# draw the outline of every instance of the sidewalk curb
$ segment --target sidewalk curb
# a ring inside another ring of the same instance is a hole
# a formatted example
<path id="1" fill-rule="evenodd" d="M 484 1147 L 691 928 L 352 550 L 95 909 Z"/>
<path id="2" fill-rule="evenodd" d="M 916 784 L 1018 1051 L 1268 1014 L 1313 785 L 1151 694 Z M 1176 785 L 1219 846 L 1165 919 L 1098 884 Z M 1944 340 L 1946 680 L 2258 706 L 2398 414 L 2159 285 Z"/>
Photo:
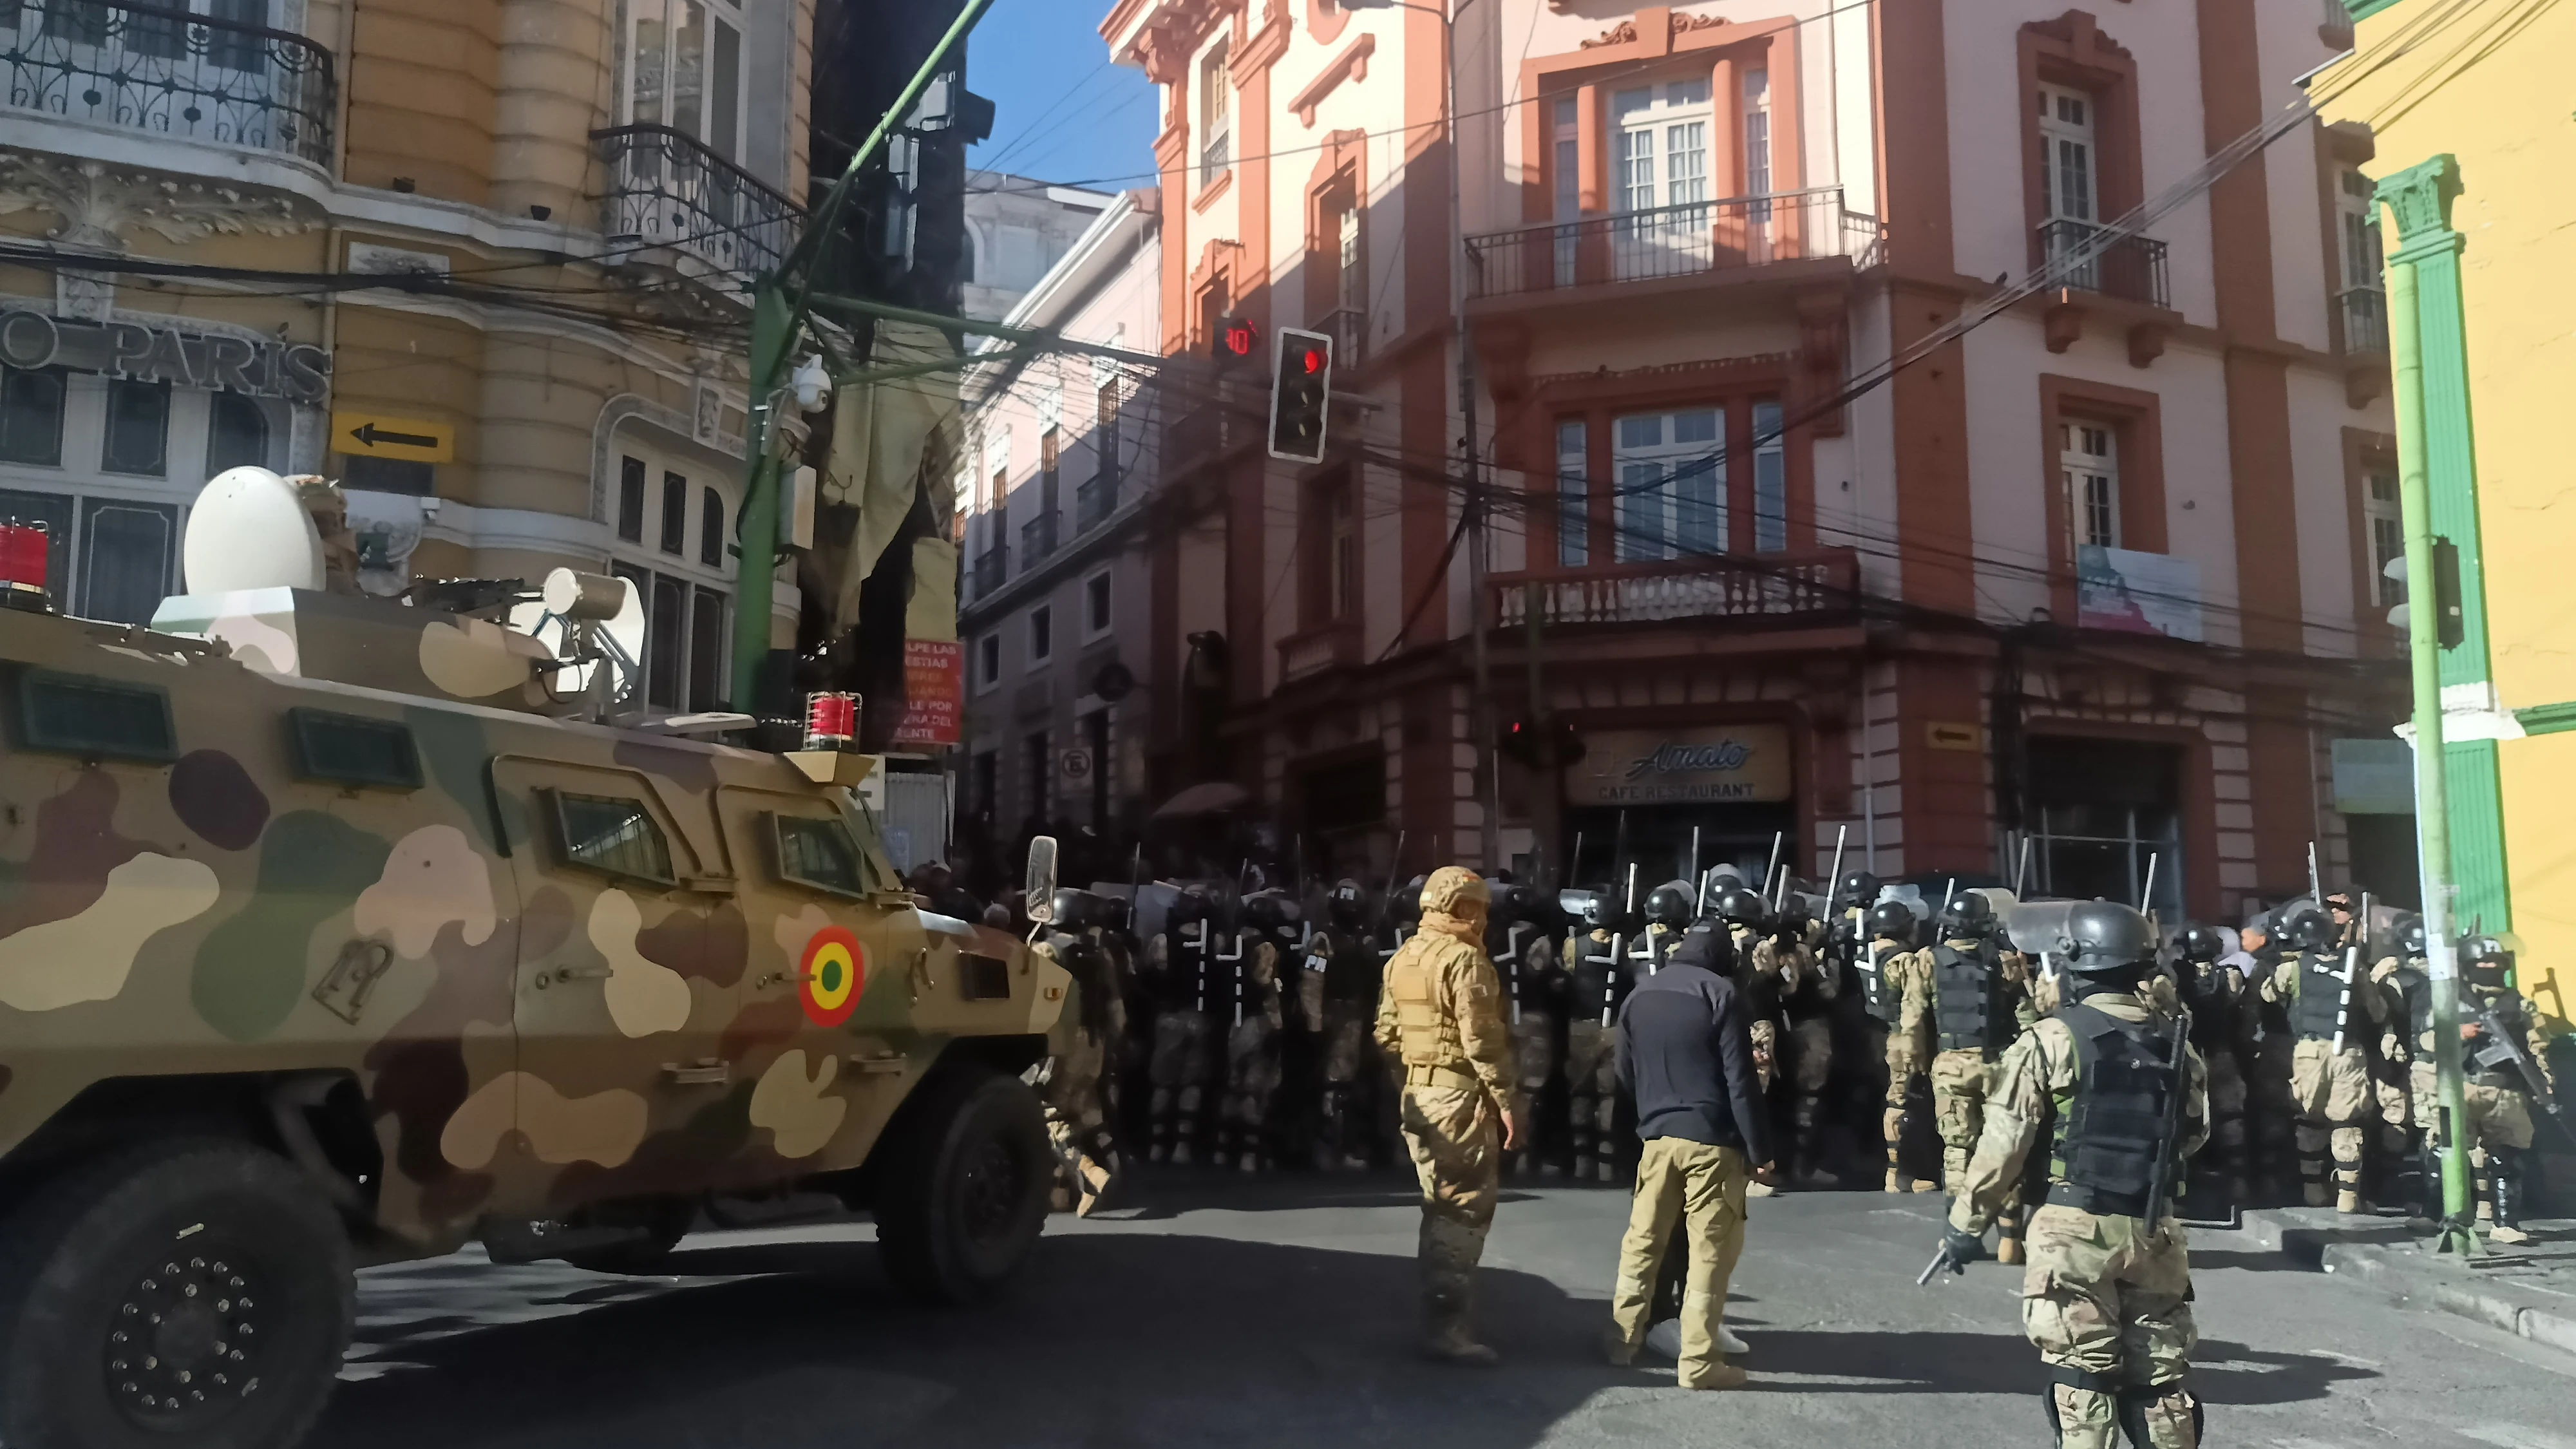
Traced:
<path id="1" fill-rule="evenodd" d="M 2356 1240 L 2355 1233 L 2375 1230 L 2312 1226 L 2281 1212 L 2257 1210 L 2244 1215 L 2243 1233 L 2262 1248 L 2281 1253 L 2309 1267 L 2367 1281 L 2400 1304 L 2417 1303 L 2491 1326 L 2553 1350 L 2576 1357 L 2576 1305 L 2558 1295 L 2480 1276 L 2480 1270 L 2428 1256 L 2412 1239 L 2377 1230 L 2380 1241 Z"/>

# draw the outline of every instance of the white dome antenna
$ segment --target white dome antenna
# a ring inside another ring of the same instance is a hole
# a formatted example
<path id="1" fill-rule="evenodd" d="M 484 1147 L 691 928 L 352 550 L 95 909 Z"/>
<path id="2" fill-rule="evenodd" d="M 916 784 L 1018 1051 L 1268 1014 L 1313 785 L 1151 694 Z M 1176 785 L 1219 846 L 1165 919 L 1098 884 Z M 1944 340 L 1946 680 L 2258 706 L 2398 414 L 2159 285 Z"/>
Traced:
<path id="1" fill-rule="evenodd" d="M 218 474 L 202 489 L 189 518 L 183 544 L 183 569 L 188 594 L 205 595 L 274 588 L 322 590 L 326 579 L 323 546 L 316 525 L 294 486 L 269 469 L 243 465 Z"/>

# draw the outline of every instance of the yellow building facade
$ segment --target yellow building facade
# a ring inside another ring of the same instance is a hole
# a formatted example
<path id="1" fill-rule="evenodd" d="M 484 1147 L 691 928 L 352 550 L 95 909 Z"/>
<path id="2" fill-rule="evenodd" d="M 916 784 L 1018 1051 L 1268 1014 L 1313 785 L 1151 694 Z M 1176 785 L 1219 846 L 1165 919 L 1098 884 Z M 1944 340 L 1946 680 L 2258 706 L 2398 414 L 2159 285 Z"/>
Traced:
<path id="1" fill-rule="evenodd" d="M 2576 1018 L 2576 719 L 2576 590 L 2567 581 L 2576 553 L 2576 496 L 2562 435 L 2576 363 L 2576 213 L 2565 179 L 2576 174 L 2576 120 L 2563 74 L 2576 48 L 2576 12 L 2542 0 L 2354 0 L 2353 53 L 2310 79 L 2309 94 L 2326 121 L 2366 135 L 2391 270 L 2408 269 L 2422 356 L 2419 414 L 2400 404 L 2399 432 L 2415 427 L 2428 464 L 2435 530 L 2460 548 L 2464 639 L 2441 660 L 2460 927 L 2501 934 L 2518 950 L 2521 985 L 2546 1014 Z"/>
<path id="2" fill-rule="evenodd" d="M 0 5 L 0 395 L 0 515 L 43 522 L 55 535 L 53 588 L 65 606 L 96 617 L 147 619 L 162 593 L 178 591 L 178 542 L 196 492 L 213 472 L 246 462 L 344 481 L 371 591 L 395 593 L 413 576 L 536 577 L 565 563 L 634 577 L 649 603 L 646 704 L 666 711 L 710 707 L 723 696 L 747 405 L 743 358 L 750 280 L 794 242 L 806 194 L 813 0 L 64 0 Z M 781 585 L 773 636 L 792 639 L 797 597 Z"/>

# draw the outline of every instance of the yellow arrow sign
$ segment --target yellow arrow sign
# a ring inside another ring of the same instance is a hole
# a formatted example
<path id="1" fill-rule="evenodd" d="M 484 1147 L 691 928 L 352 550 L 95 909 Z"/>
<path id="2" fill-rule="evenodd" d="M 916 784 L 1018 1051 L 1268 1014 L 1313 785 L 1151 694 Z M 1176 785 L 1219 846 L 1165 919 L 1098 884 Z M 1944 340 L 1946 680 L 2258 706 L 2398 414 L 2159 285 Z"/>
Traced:
<path id="1" fill-rule="evenodd" d="M 1944 722 L 1929 722 L 1926 727 L 1927 742 L 1931 748 L 1939 750 L 1973 752 L 1984 749 L 1984 730 L 1976 723 Z"/>
<path id="2" fill-rule="evenodd" d="M 454 456 L 454 430 L 451 425 L 428 420 L 336 411 L 332 416 L 333 450 L 346 455 L 429 463 L 450 461 Z"/>

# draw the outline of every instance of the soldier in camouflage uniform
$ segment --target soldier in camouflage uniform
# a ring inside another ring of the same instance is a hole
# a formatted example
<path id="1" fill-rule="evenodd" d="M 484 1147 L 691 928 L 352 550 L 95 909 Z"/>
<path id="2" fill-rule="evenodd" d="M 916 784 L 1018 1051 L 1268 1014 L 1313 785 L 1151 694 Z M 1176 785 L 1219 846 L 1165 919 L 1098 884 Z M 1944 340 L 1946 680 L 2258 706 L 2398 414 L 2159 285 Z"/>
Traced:
<path id="1" fill-rule="evenodd" d="M 1768 1092 L 1779 1075 L 1783 1018 L 1784 971 L 1791 957 L 1773 950 L 1767 934 L 1769 911 L 1760 894 L 1740 885 L 1720 890 L 1711 903 L 1711 917 L 1719 934 L 1719 971 L 1729 977 L 1742 999 L 1750 1027 L 1754 1058 L 1762 1085 Z"/>
<path id="2" fill-rule="evenodd" d="M 1610 928 L 1605 901 L 1596 896 L 1586 901 L 1582 919 L 1564 944 L 1567 1010 L 1565 1066 L 1567 1085 L 1567 1139 L 1575 1181 L 1614 1181 L 1616 1176 L 1615 1116 L 1618 1097 L 1614 1028 L 1617 1010 L 1636 978 L 1627 970 L 1625 938 Z"/>
<path id="3" fill-rule="evenodd" d="M 2222 961 L 2228 943 L 2216 928 L 2192 923 L 2176 937 L 2180 993 L 2192 1014 L 2191 1038 L 2204 1063 L 2208 1081 L 2210 1136 L 2208 1150 L 2199 1160 L 2206 1186 L 2234 1206 L 2248 1206 L 2252 1186 L 2249 1169 L 2248 1078 L 2244 1063 L 2254 1048 L 2257 1022 L 2253 992 L 2240 970 Z"/>
<path id="4" fill-rule="evenodd" d="M 2464 1078 L 2465 1146 L 2469 1148 L 2479 1212 L 2494 1241 L 2515 1245 L 2530 1241 L 2521 1221 L 2534 1144 L 2533 1108 L 2525 1080 L 2506 1061 L 2492 1026 L 2508 1034 L 2538 1070 L 2548 1061 L 2535 1009 L 2514 987 L 2509 953 L 2491 937 L 2462 943 L 2460 1043 Z M 2429 991 L 2420 996 L 2411 1026 L 2419 1048 L 2411 1068 L 2416 1114 L 2427 1126 L 2427 1145 L 2432 1153 L 2454 1149 L 2441 1130 L 2436 1054 L 2442 1045 L 2433 1028 Z M 2438 1184 L 2437 1156 L 2425 1168 Z M 2412 949 L 2421 950 L 2420 921 Z"/>
<path id="5" fill-rule="evenodd" d="M 1488 945 L 1504 984 L 1522 1095 L 1532 1106 L 1531 1128 L 1508 1165 L 1518 1175 L 1540 1169 L 1553 1176 L 1561 1169 L 1547 1154 L 1553 1145 L 1537 1127 L 1537 1110 L 1558 1067 L 1560 1034 L 1564 1024 L 1567 978 L 1528 887 L 1510 883 L 1496 888 Z"/>
<path id="6" fill-rule="evenodd" d="M 1934 1056 L 1932 969 L 1930 952 L 1914 947 L 1919 924 L 1912 910 L 1899 901 L 1883 901 L 1869 907 L 1864 920 L 1868 938 L 1861 975 L 1872 1017 L 1884 1026 L 1884 1059 L 1888 1077 L 1882 1122 L 1887 1157 L 1884 1184 L 1885 1192 L 1929 1192 L 1939 1184 L 1914 1178 L 1900 1164 L 1909 1098 L 1917 1082 L 1923 1081 Z"/>
<path id="7" fill-rule="evenodd" d="M 1799 1187 L 1831 1188 L 1839 1181 L 1823 1168 L 1824 1095 L 1833 1078 L 1834 1045 L 1832 1013 L 1843 983 L 1838 968 L 1818 956 L 1808 939 L 1810 923 L 1804 906 L 1794 897 L 1771 924 L 1770 932 L 1754 948 L 1756 974 L 1777 982 L 1781 1013 L 1786 1025 L 1788 1072 L 1792 1088 L 1792 1181 Z"/>
<path id="8" fill-rule="evenodd" d="M 2005 951 L 1994 942 L 1999 929 L 1990 901 L 1974 891 L 1962 891 L 1943 907 L 1935 924 L 1941 938 L 1927 953 L 1931 971 L 1937 1053 L 1929 1067 L 1937 1129 L 1944 1145 L 1944 1187 L 1955 1199 L 1962 1191 L 1969 1159 L 1983 1129 L 1986 1106 L 1995 1086 L 1998 1058 L 2037 1014 L 2032 1008 L 2026 967 L 2018 954 Z M 2006 1196 L 1998 1258 L 2009 1265 L 2022 1261 L 2018 1198 Z"/>
<path id="9" fill-rule="evenodd" d="M 1491 1363 L 1496 1355 L 1473 1334 L 1473 1277 L 1499 1196 L 1500 1154 L 1518 1147 L 1525 1120 L 1499 977 L 1483 949 L 1489 894 L 1483 879 L 1463 867 L 1450 866 L 1433 873 L 1420 896 L 1421 929 L 1388 963 L 1375 1029 L 1378 1046 L 1402 1070 L 1401 1125 L 1425 1199 L 1419 1251 L 1425 1318 L 1424 1352 L 1452 1363 Z"/>
<path id="10" fill-rule="evenodd" d="M 1270 1114 L 1281 1081 L 1284 1020 L 1279 963 L 1298 947 L 1302 924 L 1297 902 L 1281 889 L 1264 889 L 1247 896 L 1242 903 L 1243 928 L 1218 939 L 1225 944 L 1218 954 L 1231 1018 L 1226 1024 L 1224 1086 L 1219 1111 L 1220 1135 L 1215 1164 L 1253 1174 L 1267 1167 Z"/>
<path id="11" fill-rule="evenodd" d="M 1110 1191 L 1119 1166 L 1112 1133 L 1107 1089 L 1110 1048 L 1123 1034 L 1123 1012 L 1108 956 L 1094 937 L 1105 901 L 1088 891 L 1062 887 L 1054 896 L 1054 917 L 1037 951 L 1064 968 L 1073 979 L 1075 1026 L 1064 1046 L 1041 1066 L 1040 1092 L 1049 1136 L 1063 1169 L 1058 1191 L 1080 1216 L 1090 1217 Z"/>
<path id="12" fill-rule="evenodd" d="M 1166 927 L 1149 945 L 1146 972 L 1156 1004 L 1150 1072 L 1149 1119 L 1153 1136 L 1148 1157 L 1155 1162 L 1191 1163 L 1201 1151 L 1200 1133 L 1210 1087 L 1219 1070 L 1214 1008 L 1220 985 L 1216 933 L 1206 892 L 1195 884 L 1182 890 L 1167 911 Z"/>
<path id="13" fill-rule="evenodd" d="M 2341 1213 L 2360 1213 L 2365 1123 L 2375 1105 L 2364 1043 L 2375 1039 L 2392 1017 L 2386 985 L 2368 978 L 2353 955 L 2337 947 L 2335 927 L 2323 912 L 2304 906 L 2282 924 L 2293 947 L 2260 983 L 2261 998 L 2281 1011 L 2293 1044 L 2289 1082 L 2300 1177 L 2307 1206 L 2325 1206 L 2330 1200 Z M 2331 1187 L 2326 1173 L 2329 1150 L 2333 1163 Z"/>
<path id="14" fill-rule="evenodd" d="M 2196 1336 L 2185 1231 L 2170 1209 L 2185 1161 L 2207 1138 L 2206 1073 L 2196 1051 L 2152 1014 L 2141 993 L 2157 944 L 2146 917 L 2126 906 L 2098 901 L 2073 906 L 2062 944 L 2070 1001 L 2016 1040 L 1998 1065 L 1978 1141 L 1951 1207 L 1942 1255 L 1956 1269 L 1983 1256 L 1983 1233 L 2019 1189 L 2028 1154 L 2048 1135 L 2050 1187 L 2032 1223 L 2023 1289 L 2023 1327 L 2051 1370 L 2048 1408 L 2065 1449 L 2112 1449 L 2123 1433 L 2139 1449 L 2197 1449 L 2201 1408 L 2185 1384 Z"/>
<path id="15" fill-rule="evenodd" d="M 1320 1092 L 1315 1146 L 1316 1164 L 1325 1169 L 1365 1168 L 1374 1158 L 1375 1091 L 1374 1048 L 1370 1035 L 1381 976 L 1381 963 L 1366 934 L 1366 895 L 1356 879 L 1338 881 L 1326 900 L 1326 926 L 1310 937 L 1300 973 L 1299 1006 L 1318 1039 Z"/>

